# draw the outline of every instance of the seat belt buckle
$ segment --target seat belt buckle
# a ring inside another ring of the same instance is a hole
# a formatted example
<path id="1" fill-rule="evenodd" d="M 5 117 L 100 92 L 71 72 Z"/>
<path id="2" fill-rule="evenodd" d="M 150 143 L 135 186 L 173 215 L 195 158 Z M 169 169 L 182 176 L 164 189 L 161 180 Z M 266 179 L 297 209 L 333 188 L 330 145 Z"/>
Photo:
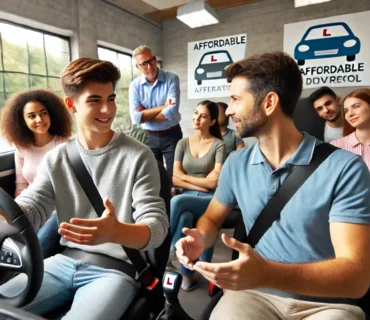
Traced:
<path id="1" fill-rule="evenodd" d="M 153 276 L 150 264 L 147 264 L 147 265 L 143 271 L 140 274 L 139 273 L 135 279 L 136 281 L 140 282 L 145 286 L 148 291 L 153 291 L 156 287 L 159 282 L 159 279 Z"/>
<path id="2" fill-rule="evenodd" d="M 155 277 L 154 277 L 152 282 L 147 286 L 146 285 L 146 290 L 151 291 L 153 291 L 156 287 L 159 282 L 159 279 Z"/>

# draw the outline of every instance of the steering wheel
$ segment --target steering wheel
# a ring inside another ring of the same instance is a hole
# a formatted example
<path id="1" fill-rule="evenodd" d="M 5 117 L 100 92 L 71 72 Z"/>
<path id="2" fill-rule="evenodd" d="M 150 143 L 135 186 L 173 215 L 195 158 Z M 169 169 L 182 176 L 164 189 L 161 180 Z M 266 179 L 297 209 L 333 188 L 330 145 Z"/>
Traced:
<path id="1" fill-rule="evenodd" d="M 0 299 L 15 307 L 21 307 L 30 302 L 35 298 L 42 284 L 44 268 L 42 251 L 35 231 L 33 227 L 25 214 L 16 203 L 4 190 L 0 188 L 0 208 L 5 212 L 12 224 L 0 223 L 0 270 L 9 271 L 14 271 L 27 274 L 28 279 L 26 288 L 18 295 L 13 297 L 7 297 L 0 294 Z M 25 244 L 16 242 L 9 238 L 9 237 L 20 234 Z"/>

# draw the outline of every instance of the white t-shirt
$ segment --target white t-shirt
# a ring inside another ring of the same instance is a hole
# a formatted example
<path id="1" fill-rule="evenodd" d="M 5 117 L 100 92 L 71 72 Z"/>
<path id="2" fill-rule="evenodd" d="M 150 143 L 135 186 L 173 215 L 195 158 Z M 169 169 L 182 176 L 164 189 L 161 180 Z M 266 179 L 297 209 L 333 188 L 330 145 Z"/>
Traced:
<path id="1" fill-rule="evenodd" d="M 324 135 L 324 141 L 326 142 L 330 142 L 332 141 L 343 137 L 343 127 L 334 128 L 330 127 L 326 122 L 325 126 Z"/>

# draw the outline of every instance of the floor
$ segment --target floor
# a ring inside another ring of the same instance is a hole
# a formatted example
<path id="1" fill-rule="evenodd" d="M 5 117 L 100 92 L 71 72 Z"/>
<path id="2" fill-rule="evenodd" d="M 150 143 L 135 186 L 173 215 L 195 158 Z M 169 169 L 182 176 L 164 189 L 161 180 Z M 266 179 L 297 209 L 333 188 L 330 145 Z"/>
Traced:
<path id="1" fill-rule="evenodd" d="M 208 293 L 208 281 L 201 276 L 199 282 L 195 289 L 189 292 L 186 292 L 180 289 L 179 298 L 181 304 L 183 308 L 187 313 L 191 317 L 195 320 L 201 320 L 201 316 L 204 310 L 209 303 L 211 299 Z M 221 240 L 221 232 L 223 232 L 230 236 L 234 235 L 232 229 L 225 229 L 220 232 L 216 245 L 212 262 L 223 262 L 231 260 L 231 254 L 232 250 L 227 247 Z"/>

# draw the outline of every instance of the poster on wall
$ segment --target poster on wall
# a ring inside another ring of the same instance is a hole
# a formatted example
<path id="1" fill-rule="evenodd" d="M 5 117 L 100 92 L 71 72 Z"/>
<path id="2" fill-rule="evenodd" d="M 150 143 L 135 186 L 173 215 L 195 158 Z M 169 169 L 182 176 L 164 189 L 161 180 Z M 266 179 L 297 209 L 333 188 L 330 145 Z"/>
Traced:
<path id="1" fill-rule="evenodd" d="M 229 91 L 230 85 L 227 81 L 225 72 L 225 68 L 231 64 L 245 57 L 247 38 L 247 34 L 239 34 L 230 36 L 192 42 L 188 43 L 188 99 L 225 97 L 229 96 Z"/>
<path id="2" fill-rule="evenodd" d="M 314 88 L 324 86 L 335 87 L 370 86 L 370 11 L 365 12 L 336 16 L 284 25 L 284 51 L 291 55 L 297 62 L 300 68 L 303 78 L 304 84 L 304 88 Z"/>

